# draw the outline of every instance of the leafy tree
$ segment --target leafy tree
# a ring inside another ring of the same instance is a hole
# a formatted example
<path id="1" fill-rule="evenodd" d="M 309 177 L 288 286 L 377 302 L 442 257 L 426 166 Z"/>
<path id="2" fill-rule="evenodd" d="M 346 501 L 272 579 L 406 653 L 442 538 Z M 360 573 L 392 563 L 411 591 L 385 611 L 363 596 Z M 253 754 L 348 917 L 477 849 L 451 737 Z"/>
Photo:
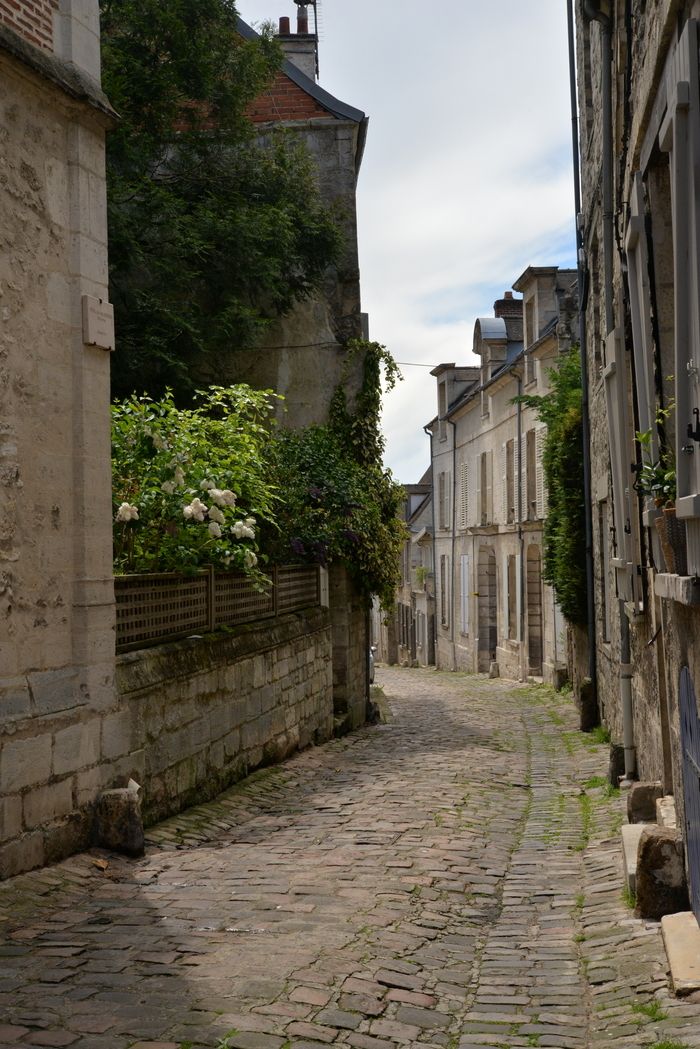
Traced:
<path id="1" fill-rule="evenodd" d="M 309 294 L 338 255 L 340 234 L 331 214 L 321 202 L 310 160 L 293 135 L 280 132 L 259 143 L 245 109 L 270 82 L 282 56 L 274 40 L 245 41 L 237 33 L 233 0 L 101 0 L 104 88 L 122 120 L 108 138 L 107 164 L 110 253 L 110 292 L 116 315 L 119 347 L 113 363 L 113 392 L 118 398 L 142 390 L 158 397 L 169 386 L 180 399 L 191 396 L 201 374 L 215 372 L 218 355 L 254 345 L 269 321 Z"/>
<path id="2" fill-rule="evenodd" d="M 548 495 L 548 510 L 544 526 L 543 578 L 553 587 L 564 616 L 574 624 L 584 626 L 587 620 L 586 554 L 582 422 L 581 363 L 578 347 L 572 347 L 549 372 L 551 391 L 544 396 L 524 395 L 518 400 L 536 410 L 539 418 L 547 427 L 543 453 L 543 466 Z"/>

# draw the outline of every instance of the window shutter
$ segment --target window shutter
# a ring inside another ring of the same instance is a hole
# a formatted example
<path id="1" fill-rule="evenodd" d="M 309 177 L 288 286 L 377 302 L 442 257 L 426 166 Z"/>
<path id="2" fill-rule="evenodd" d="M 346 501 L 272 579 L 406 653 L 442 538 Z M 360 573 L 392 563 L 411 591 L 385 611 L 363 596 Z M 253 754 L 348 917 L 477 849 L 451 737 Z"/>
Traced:
<path id="1" fill-rule="evenodd" d="M 440 472 L 438 476 L 438 526 L 440 530 L 444 530 L 446 526 L 446 507 L 445 503 L 446 481 L 444 472 Z"/>
<path id="2" fill-rule="evenodd" d="M 645 225 L 644 189 L 641 174 L 637 173 L 634 180 L 630 204 L 630 217 L 625 242 L 629 281 L 630 305 L 634 358 L 635 381 L 638 409 L 639 431 L 651 430 L 651 443 L 650 454 L 653 459 L 657 457 L 658 445 L 655 418 L 654 351 L 652 325 L 652 316 L 648 260 L 648 249 Z"/>
<path id="3" fill-rule="evenodd" d="M 698 21 L 690 18 L 686 23 L 666 77 L 667 111 L 659 135 L 660 148 L 669 153 L 673 219 L 675 324 L 675 357 L 677 516 L 687 520 L 688 570 L 691 575 L 700 573 L 700 446 L 688 440 L 688 424 L 694 427 L 698 417 L 693 414 L 700 406 L 699 359 L 696 347 L 700 346 L 700 96 L 698 61 Z M 689 443 L 695 447 L 694 455 L 682 450 Z"/>
<path id="4" fill-rule="evenodd" d="M 494 520 L 493 493 L 493 451 L 491 450 L 485 453 L 487 457 L 486 462 L 486 481 L 487 485 L 486 500 L 486 509 L 487 523 L 492 524 Z"/>
<path id="5" fill-rule="evenodd" d="M 482 459 L 484 453 L 480 453 L 476 459 L 476 495 L 474 520 L 476 525 L 479 526 L 482 524 L 481 516 L 482 500 L 482 471 L 481 467 Z"/>
<path id="6" fill-rule="evenodd" d="M 459 512 L 458 525 L 460 529 L 466 529 L 469 525 L 469 485 L 468 466 L 467 462 L 462 462 L 459 468 Z"/>
<path id="7" fill-rule="evenodd" d="M 469 560 L 468 555 L 462 555 L 460 561 L 460 587 L 461 609 L 461 632 L 468 635 L 469 629 Z"/>
<path id="8" fill-rule="evenodd" d="M 519 455 L 517 484 L 519 484 L 520 500 L 520 522 L 528 521 L 528 505 L 527 466 L 527 446 L 526 433 L 523 433 L 519 444 Z M 518 518 L 517 505 L 516 506 L 516 519 Z"/>
<path id="9" fill-rule="evenodd" d="M 541 520 L 546 516 L 547 510 L 546 487 L 545 489 L 543 459 L 544 445 L 547 431 L 545 427 L 539 427 L 536 432 L 536 517 Z"/>
<path id="10" fill-rule="evenodd" d="M 452 472 L 446 472 L 445 477 L 446 492 L 445 496 L 446 512 L 446 519 L 445 526 L 450 532 L 454 532 L 454 523 L 452 515 L 452 502 L 453 498 L 452 485 Z"/>
<path id="11" fill-rule="evenodd" d="M 632 499 L 634 476 L 632 469 L 633 456 L 631 446 L 631 433 L 629 424 L 627 374 L 622 331 L 618 329 L 610 333 L 606 341 L 606 366 L 603 373 L 606 393 L 609 447 L 612 479 L 616 556 L 613 562 L 617 571 L 618 593 L 625 600 L 633 600 L 634 575 L 632 559 L 633 547 L 631 539 L 635 516 L 632 509 Z"/>
<path id="12" fill-rule="evenodd" d="M 500 509 L 501 519 L 504 523 L 508 523 L 508 497 L 507 474 L 507 442 L 503 442 L 501 450 L 501 505 Z"/>

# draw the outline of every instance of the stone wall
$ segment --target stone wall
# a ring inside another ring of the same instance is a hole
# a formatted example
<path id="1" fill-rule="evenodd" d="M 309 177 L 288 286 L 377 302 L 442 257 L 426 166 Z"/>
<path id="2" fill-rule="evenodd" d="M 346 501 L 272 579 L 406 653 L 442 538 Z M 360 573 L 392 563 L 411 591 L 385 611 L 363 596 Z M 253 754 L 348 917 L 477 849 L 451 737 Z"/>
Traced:
<path id="1" fill-rule="evenodd" d="M 11 721 L 2 743 L 0 817 L 0 878 L 47 863 L 88 846 L 92 842 L 94 804 L 102 789 L 126 785 L 131 777 L 141 785 L 145 820 L 151 823 L 198 801 L 208 799 L 259 766 L 280 760 L 295 750 L 330 738 L 333 733 L 332 637 L 329 610 L 319 607 L 238 628 L 232 634 L 182 641 L 123 655 L 117 661 L 117 701 L 114 707 L 79 718 L 70 712 Z"/>
<path id="2" fill-rule="evenodd" d="M 134 774 L 143 788 L 144 821 L 149 824 L 197 802 L 207 800 L 258 767 L 279 761 L 298 749 L 329 739 L 333 733 L 333 709 L 330 618 L 327 609 L 317 608 L 236 629 L 235 635 L 179 642 L 120 656 L 117 662 L 117 682 L 122 700 L 122 712 L 105 724 L 104 731 L 114 755 L 134 767 Z"/>

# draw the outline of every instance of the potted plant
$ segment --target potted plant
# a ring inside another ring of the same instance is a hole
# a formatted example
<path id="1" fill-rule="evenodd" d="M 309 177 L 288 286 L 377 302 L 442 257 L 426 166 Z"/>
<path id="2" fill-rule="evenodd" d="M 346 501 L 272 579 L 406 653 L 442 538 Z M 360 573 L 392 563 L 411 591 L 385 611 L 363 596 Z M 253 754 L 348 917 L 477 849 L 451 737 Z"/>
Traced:
<path id="1" fill-rule="evenodd" d="M 657 407 L 655 417 L 660 439 L 658 454 L 653 456 L 652 429 L 635 434 L 642 453 L 641 463 L 636 470 L 637 477 L 634 487 L 640 495 L 650 500 L 661 513 L 656 515 L 653 522 L 658 534 L 667 571 L 682 574 L 687 573 L 687 549 L 684 523 L 676 518 L 676 466 L 674 453 L 666 438 L 665 427 L 675 407 L 675 402 L 671 400 L 666 408 Z"/>

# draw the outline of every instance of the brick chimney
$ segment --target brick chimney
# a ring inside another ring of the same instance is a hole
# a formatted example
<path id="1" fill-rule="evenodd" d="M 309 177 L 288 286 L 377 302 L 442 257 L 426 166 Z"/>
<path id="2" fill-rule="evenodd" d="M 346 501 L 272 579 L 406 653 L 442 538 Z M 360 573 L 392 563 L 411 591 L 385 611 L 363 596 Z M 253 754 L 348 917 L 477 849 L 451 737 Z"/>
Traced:
<path id="1" fill-rule="evenodd" d="M 494 316 L 498 318 L 515 318 L 522 319 L 523 305 L 522 298 L 515 299 L 513 295 L 512 291 L 505 291 L 503 298 L 495 301 L 494 306 Z"/>
<path id="2" fill-rule="evenodd" d="M 318 55 L 318 39 L 316 33 L 309 31 L 309 23 L 308 4 L 300 3 L 296 0 L 297 8 L 296 33 L 291 32 L 290 17 L 283 17 L 279 18 L 279 27 L 278 38 L 286 58 L 312 80 L 316 81 L 317 77 Z"/>

